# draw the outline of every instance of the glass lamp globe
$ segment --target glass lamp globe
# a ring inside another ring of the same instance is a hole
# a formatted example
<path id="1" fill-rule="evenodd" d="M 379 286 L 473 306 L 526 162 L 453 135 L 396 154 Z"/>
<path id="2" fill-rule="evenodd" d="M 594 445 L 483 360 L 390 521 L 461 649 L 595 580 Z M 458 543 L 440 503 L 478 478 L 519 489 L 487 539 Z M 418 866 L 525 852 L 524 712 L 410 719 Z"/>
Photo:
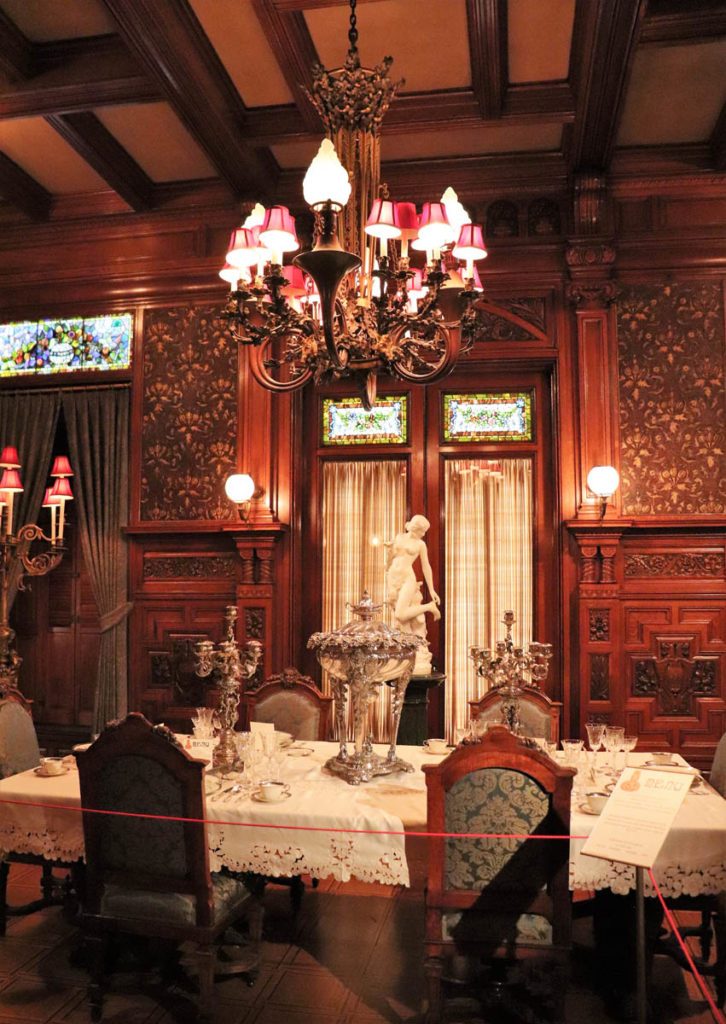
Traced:
<path id="1" fill-rule="evenodd" d="M 598 497 L 606 499 L 612 496 L 616 490 L 619 484 L 619 475 L 616 469 L 611 466 L 596 466 L 591 469 L 587 477 L 587 486 Z"/>
<path id="2" fill-rule="evenodd" d="M 303 192 L 306 203 L 313 208 L 329 201 L 336 206 L 344 207 L 348 201 L 351 191 L 348 173 L 340 162 L 332 142 L 327 137 L 322 142 L 316 155 L 309 167 L 303 182 Z"/>
<path id="3" fill-rule="evenodd" d="M 252 477 L 248 474 L 234 474 L 229 476 L 225 482 L 225 491 L 229 499 L 236 503 L 241 503 L 250 501 L 255 491 L 255 484 Z"/>

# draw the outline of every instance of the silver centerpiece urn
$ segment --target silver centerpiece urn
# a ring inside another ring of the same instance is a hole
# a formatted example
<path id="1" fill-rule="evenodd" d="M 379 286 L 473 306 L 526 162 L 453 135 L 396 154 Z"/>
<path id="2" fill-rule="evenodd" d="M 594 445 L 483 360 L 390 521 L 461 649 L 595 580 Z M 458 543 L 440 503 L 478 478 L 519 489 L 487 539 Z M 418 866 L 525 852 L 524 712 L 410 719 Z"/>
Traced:
<path id="1" fill-rule="evenodd" d="M 327 768 L 354 786 L 378 776 L 398 771 L 413 771 L 412 766 L 396 755 L 396 742 L 405 692 L 412 673 L 417 649 L 424 641 L 416 635 L 392 628 L 373 616 L 382 607 L 374 605 L 366 590 L 363 596 L 357 604 L 349 606 L 357 619 L 334 631 L 313 634 L 308 641 L 307 647 L 315 650 L 319 663 L 332 678 L 332 689 L 335 702 L 336 727 L 340 741 L 339 753 L 325 764 Z M 375 754 L 368 725 L 369 707 L 385 682 L 392 686 L 392 724 L 389 750 L 386 758 Z M 346 739 L 347 700 L 352 702 L 354 739 L 352 751 Z"/>
<path id="2" fill-rule="evenodd" d="M 470 647 L 470 658 L 474 663 L 478 675 L 488 683 L 487 690 L 495 689 L 499 691 L 502 702 L 502 722 L 515 734 L 519 733 L 521 725 L 519 717 L 520 699 L 525 686 L 524 675 L 529 674 L 534 685 L 538 685 L 546 679 L 552 654 L 552 644 L 531 642 L 526 653 L 522 648 L 514 647 L 511 634 L 515 620 L 514 611 L 505 611 L 503 622 L 506 628 L 505 639 L 497 642 L 494 653 L 489 649 L 474 646 Z"/>
<path id="3" fill-rule="evenodd" d="M 258 667 L 262 652 L 262 645 L 257 640 L 250 640 L 242 647 L 235 638 L 235 625 L 237 617 L 237 607 L 227 606 L 225 616 L 225 637 L 217 646 L 210 640 L 199 641 L 196 645 L 196 673 L 201 677 L 213 676 L 219 691 L 219 704 L 217 712 L 220 724 L 219 742 L 214 749 L 212 764 L 213 769 L 225 772 L 232 770 L 238 758 L 234 732 L 237 721 L 241 682 L 252 678 Z"/>

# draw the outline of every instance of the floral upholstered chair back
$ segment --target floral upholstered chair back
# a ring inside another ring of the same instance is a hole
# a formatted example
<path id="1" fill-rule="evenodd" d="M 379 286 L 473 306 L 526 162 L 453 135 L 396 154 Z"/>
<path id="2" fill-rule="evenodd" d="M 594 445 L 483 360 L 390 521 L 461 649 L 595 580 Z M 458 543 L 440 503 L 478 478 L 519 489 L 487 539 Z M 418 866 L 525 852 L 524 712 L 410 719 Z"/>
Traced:
<path id="1" fill-rule="evenodd" d="M 295 740 L 317 741 L 329 738 L 331 698 L 323 695 L 310 677 L 303 676 L 295 668 L 286 668 L 283 672 L 269 677 L 261 684 L 247 691 L 244 696 L 250 721 L 272 723 L 278 731 L 290 733 Z"/>
<path id="2" fill-rule="evenodd" d="M 525 691 L 519 702 L 520 735 L 529 737 L 543 737 L 556 743 L 559 739 L 559 721 L 561 705 L 550 700 L 547 696 L 534 689 Z M 497 724 L 502 722 L 502 700 L 496 692 L 491 691 L 477 701 L 470 701 L 471 717 L 491 723 Z"/>
<path id="3" fill-rule="evenodd" d="M 0 777 L 5 778 L 37 766 L 40 762 L 40 753 L 37 737 L 29 707 L 21 695 L 15 696 L 11 694 L 0 699 Z"/>

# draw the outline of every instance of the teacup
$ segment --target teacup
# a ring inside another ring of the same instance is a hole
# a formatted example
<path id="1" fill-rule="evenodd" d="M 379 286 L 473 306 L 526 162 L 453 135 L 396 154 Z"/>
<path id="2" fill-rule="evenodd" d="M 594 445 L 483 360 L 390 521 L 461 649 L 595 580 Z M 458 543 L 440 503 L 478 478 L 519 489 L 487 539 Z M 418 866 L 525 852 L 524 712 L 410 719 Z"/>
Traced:
<path id="1" fill-rule="evenodd" d="M 588 808 L 592 813 L 599 814 L 601 813 L 605 806 L 609 797 L 609 794 L 604 792 L 588 792 L 585 796 L 585 801 Z"/>
<path id="2" fill-rule="evenodd" d="M 658 752 L 650 752 L 649 759 L 655 764 L 668 764 L 672 762 L 672 756 L 670 752 L 664 752 L 660 751 Z"/>
<path id="3" fill-rule="evenodd" d="M 258 792 L 259 798 L 267 802 L 278 802 L 284 799 L 290 795 L 290 787 L 282 782 L 274 780 L 265 780 L 259 783 Z"/>
<path id="4" fill-rule="evenodd" d="M 447 753 L 448 747 L 446 739 L 442 738 L 429 738 L 424 741 L 424 747 L 430 752 L 434 754 L 442 754 Z"/>
<path id="5" fill-rule="evenodd" d="M 40 768 L 42 773 L 48 775 L 58 775 L 63 773 L 65 769 L 62 757 L 43 757 L 40 762 Z"/>

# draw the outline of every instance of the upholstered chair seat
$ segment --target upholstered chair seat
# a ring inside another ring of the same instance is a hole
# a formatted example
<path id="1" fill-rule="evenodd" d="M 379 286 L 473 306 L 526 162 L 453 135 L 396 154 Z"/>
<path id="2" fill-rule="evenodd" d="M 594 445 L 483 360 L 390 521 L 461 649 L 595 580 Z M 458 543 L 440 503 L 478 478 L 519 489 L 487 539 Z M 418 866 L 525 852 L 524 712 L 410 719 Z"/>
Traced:
<path id="1" fill-rule="evenodd" d="M 186 924 L 191 925 L 195 924 L 196 907 L 194 898 L 188 894 L 178 893 L 150 893 L 144 890 L 135 890 L 110 884 L 106 886 L 101 900 L 100 913 L 111 917 L 160 922 L 167 924 Z M 230 913 L 234 906 L 248 897 L 249 893 L 243 882 L 227 874 L 211 873 L 213 904 L 212 918 L 216 920 Z"/>

